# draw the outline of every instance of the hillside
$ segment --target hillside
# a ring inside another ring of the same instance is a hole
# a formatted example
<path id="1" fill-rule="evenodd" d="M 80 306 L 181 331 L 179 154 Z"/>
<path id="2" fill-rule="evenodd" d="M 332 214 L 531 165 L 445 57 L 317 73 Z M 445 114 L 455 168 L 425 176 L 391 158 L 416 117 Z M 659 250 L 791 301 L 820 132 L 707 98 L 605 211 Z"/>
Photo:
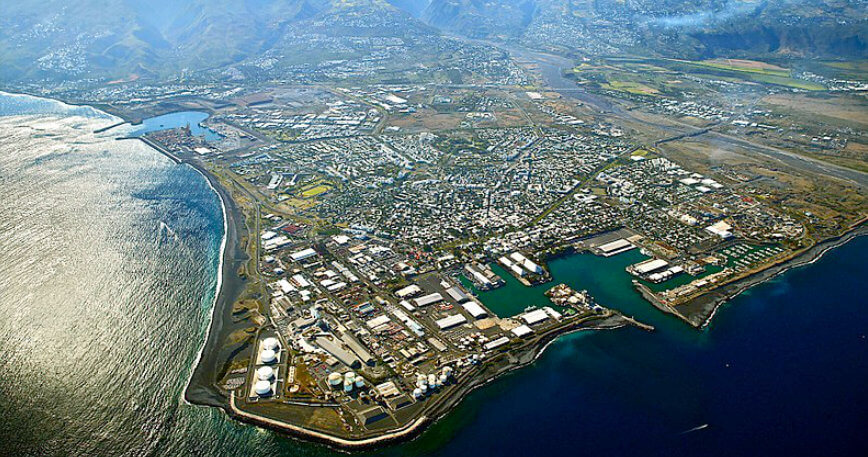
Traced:
<path id="1" fill-rule="evenodd" d="M 2 80 L 83 77 L 125 77 L 129 75 L 164 77 L 186 70 L 195 71 L 222 67 L 248 59 L 254 59 L 278 46 L 299 56 L 310 54 L 315 59 L 319 49 L 305 49 L 304 40 L 294 43 L 291 38 L 314 32 L 331 36 L 401 36 L 408 34 L 424 35 L 432 31 L 406 13 L 380 0 L 194 0 L 138 2 L 134 0 L 49 0 L 45 2 L 3 2 L 0 6 L 0 59 L 4 64 L 0 69 Z M 98 9 L 102 14 L 91 14 Z"/>
<path id="2" fill-rule="evenodd" d="M 427 44 L 420 37 L 436 36 L 440 32 L 510 42 L 571 55 L 633 54 L 685 58 L 739 57 L 744 58 L 782 57 L 868 58 L 868 0 L 855 0 L 331 0 L 157 0 L 146 2 L 131 0 L 48 0 L 0 3 L 0 81 L 22 80 L 149 77 L 157 79 L 175 78 L 185 73 L 224 69 L 232 65 L 276 59 L 288 65 L 322 62 L 331 59 L 355 59 L 365 56 L 365 37 L 396 38 L 409 49 L 407 62 L 415 52 L 425 53 Z"/>

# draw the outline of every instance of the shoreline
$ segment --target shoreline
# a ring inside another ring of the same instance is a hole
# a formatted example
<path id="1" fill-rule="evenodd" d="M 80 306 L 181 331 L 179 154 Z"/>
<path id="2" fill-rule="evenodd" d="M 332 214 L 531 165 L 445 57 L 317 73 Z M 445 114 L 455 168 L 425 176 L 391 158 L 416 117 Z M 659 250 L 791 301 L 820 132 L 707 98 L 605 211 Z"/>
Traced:
<path id="1" fill-rule="evenodd" d="M 728 284 L 719 287 L 677 306 L 672 306 L 661 302 L 644 286 L 634 284 L 634 289 L 647 301 L 662 312 L 673 315 L 697 329 L 703 329 L 709 326 L 720 308 L 747 290 L 771 280 L 793 269 L 810 265 L 819 260 L 826 253 L 841 246 L 858 237 L 868 235 L 868 227 L 863 220 L 852 227 L 846 232 L 838 236 L 825 239 L 808 248 L 800 254 Z M 685 313 L 677 309 L 686 307 L 698 308 L 693 312 Z"/>
<path id="2" fill-rule="evenodd" d="M 583 331 L 598 330 L 614 330 L 635 325 L 627 318 L 618 312 L 586 327 L 584 322 L 577 323 L 574 327 L 553 329 L 541 335 L 516 357 L 517 361 L 500 369 L 490 376 L 483 376 L 478 372 L 467 373 L 468 380 L 459 378 L 458 382 L 467 381 L 456 390 L 445 397 L 432 399 L 435 403 L 419 417 L 400 428 L 366 438 L 350 439 L 244 411 L 236 406 L 234 393 L 230 396 L 228 406 L 221 409 L 235 420 L 283 433 L 295 439 L 322 444 L 331 448 L 343 451 L 359 451 L 411 441 L 419 437 L 429 428 L 448 415 L 469 395 L 476 390 L 494 382 L 503 377 L 535 363 L 551 345 L 562 337 Z M 638 325 L 639 330 L 649 331 Z"/>
<path id="3" fill-rule="evenodd" d="M 206 179 L 212 191 L 217 195 L 221 205 L 221 209 L 223 220 L 223 234 L 219 254 L 217 275 L 214 295 L 203 342 L 197 354 L 195 362 L 191 366 L 190 374 L 183 390 L 185 395 L 182 395 L 182 401 L 188 405 L 193 405 L 186 398 L 186 393 L 191 386 L 193 375 L 200 363 L 204 351 L 211 334 L 213 321 L 223 290 L 224 275 L 226 259 L 225 258 L 227 243 L 229 236 L 229 219 L 227 215 L 226 203 L 222 195 L 214 186 L 209 177 L 196 167 L 190 166 Z"/>
<path id="4" fill-rule="evenodd" d="M 217 275 L 213 302 L 209 315 L 204 338 L 193 363 L 181 397 L 183 403 L 191 406 L 214 407 L 226 411 L 229 397 L 216 386 L 216 377 L 223 359 L 219 355 L 223 352 L 219 349 L 220 337 L 235 302 L 245 289 L 247 280 L 238 275 L 239 268 L 249 260 L 239 241 L 246 232 L 245 216 L 229 192 L 216 177 L 195 160 L 182 159 L 161 145 L 143 136 L 132 137 L 116 137 L 115 140 L 138 140 L 178 165 L 187 165 L 204 178 L 220 202 L 223 221 L 223 233 L 219 255 Z M 142 119 L 131 119 L 119 113 L 112 113 L 90 105 L 74 103 L 59 100 L 59 102 L 72 106 L 86 106 L 121 120 L 107 126 L 94 133 L 103 133 L 123 124 L 136 125 L 141 123 Z"/>
<path id="5" fill-rule="evenodd" d="M 713 301 L 713 307 L 697 328 L 703 329 L 709 326 L 712 320 L 722 306 L 744 292 L 756 286 L 764 283 L 791 270 L 811 265 L 822 258 L 827 252 L 841 247 L 858 237 L 868 235 L 868 226 L 862 221 L 848 231 L 838 236 L 824 240 L 816 244 L 803 253 L 778 265 L 773 266 L 730 284 L 724 286 L 720 289 L 731 289 L 731 291 Z"/>
<path id="6" fill-rule="evenodd" d="M 228 398 L 216 385 L 218 373 L 222 362 L 220 344 L 222 333 L 225 329 L 227 319 L 231 313 L 233 305 L 246 287 L 246 279 L 238 276 L 239 267 L 248 261 L 247 255 L 241 247 L 242 229 L 245 217 L 227 190 L 216 177 L 194 161 L 182 161 L 203 176 L 217 195 L 223 208 L 224 220 L 224 236 L 220 262 L 218 285 L 205 336 L 183 394 L 183 401 L 198 406 L 211 406 L 225 409 Z"/>
<path id="7" fill-rule="evenodd" d="M 234 420 L 252 425 L 269 429 L 301 441 L 312 442 L 343 451 L 361 451 L 414 440 L 439 421 L 448 415 L 472 392 L 496 381 L 504 376 L 533 364 L 542 356 L 547 348 L 561 337 L 582 331 L 615 329 L 633 325 L 623 316 L 617 315 L 604 319 L 601 326 L 582 327 L 554 330 L 540 336 L 528 349 L 517 356 L 517 363 L 511 364 L 488 378 L 472 372 L 470 380 L 448 396 L 437 402 L 416 419 L 400 428 L 366 438 L 350 439 L 244 411 L 236 406 L 234 391 L 227 395 L 215 385 L 216 379 L 207 380 L 219 372 L 219 337 L 224 328 L 224 315 L 231 310 L 236 299 L 244 290 L 244 282 L 226 267 L 229 262 L 239 260 L 231 255 L 232 251 L 240 252 L 246 258 L 246 254 L 240 249 L 238 220 L 244 218 L 243 213 L 217 178 L 193 160 L 181 160 L 158 145 L 142 141 L 177 163 L 189 165 L 205 178 L 220 200 L 224 215 L 224 238 L 222 247 L 217 290 L 206 334 L 181 399 L 188 405 L 217 408 Z M 708 314 L 702 314 L 702 321 L 698 324 L 668 306 L 652 303 L 662 311 L 675 315 L 698 330 L 707 327 L 721 306 L 750 288 L 765 282 L 794 268 L 812 264 L 830 250 L 841 246 L 856 237 L 868 234 L 868 227 L 861 223 L 841 236 L 820 242 L 794 258 L 756 273 L 697 298 L 708 300 Z M 611 318 L 625 319 L 622 323 L 612 326 L 604 325 Z M 568 250 L 553 255 L 557 257 L 576 253 Z"/>
<path id="8" fill-rule="evenodd" d="M 382 434 L 358 440 L 349 440 L 310 429 L 246 412 L 236 408 L 234 391 L 229 395 L 216 385 L 215 377 L 219 373 L 225 350 L 220 344 L 227 328 L 226 316 L 230 314 L 235 301 L 243 292 L 247 281 L 230 268 L 248 260 L 240 241 L 247 231 L 244 214 L 220 180 L 197 161 L 181 159 L 157 144 L 142 138 L 137 138 L 177 164 L 187 164 L 206 179 L 210 187 L 217 195 L 221 205 L 224 232 L 221 240 L 214 297 L 203 339 L 190 372 L 180 400 L 189 405 L 219 408 L 235 420 L 262 426 L 310 441 L 315 441 L 343 449 L 363 449 L 415 439 L 431 426 L 449 414 L 473 391 L 496 381 L 501 377 L 531 365 L 541 358 L 547 348 L 561 337 L 586 330 L 615 329 L 631 325 L 627 323 L 605 326 L 613 318 L 627 319 L 626 316 L 610 316 L 600 321 L 601 326 L 583 327 L 581 322 L 574 327 L 555 329 L 541 335 L 524 350 L 515 354 L 515 359 L 489 377 L 475 371 L 467 374 L 466 383 L 459 386 L 446 397 L 432 399 L 433 405 L 420 416 L 404 426 Z M 709 326 L 717 312 L 722 306 L 745 291 L 794 269 L 813 264 L 828 252 L 868 233 L 868 227 L 862 221 L 840 235 L 822 240 L 793 257 L 720 287 L 678 306 L 694 305 L 702 307 L 702 312 L 693 315 L 702 317 L 702 322 L 697 325 L 672 307 L 665 305 L 657 306 L 665 312 L 674 314 L 695 328 L 702 329 Z"/>

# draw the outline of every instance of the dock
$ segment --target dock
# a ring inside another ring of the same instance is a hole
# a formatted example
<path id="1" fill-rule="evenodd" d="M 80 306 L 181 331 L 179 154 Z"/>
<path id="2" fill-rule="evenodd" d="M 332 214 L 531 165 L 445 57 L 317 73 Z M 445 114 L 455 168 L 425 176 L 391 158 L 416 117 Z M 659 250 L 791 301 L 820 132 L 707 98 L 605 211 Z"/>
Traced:
<path id="1" fill-rule="evenodd" d="M 133 137 L 120 137 L 116 140 L 128 140 L 132 139 L 141 141 L 148 145 L 167 157 L 177 164 L 182 164 L 183 160 L 178 157 L 174 154 L 161 145 L 143 136 L 137 136 Z"/>
<path id="2" fill-rule="evenodd" d="M 651 325 L 640 322 L 631 317 L 624 315 L 622 315 L 623 318 L 631 324 L 641 329 L 651 332 L 655 331 L 655 327 Z"/>
<path id="3" fill-rule="evenodd" d="M 93 134 L 99 134 L 119 126 L 124 124 L 128 122 L 124 121 L 119 121 L 119 122 L 112 124 L 108 126 L 104 127 L 94 130 Z"/>

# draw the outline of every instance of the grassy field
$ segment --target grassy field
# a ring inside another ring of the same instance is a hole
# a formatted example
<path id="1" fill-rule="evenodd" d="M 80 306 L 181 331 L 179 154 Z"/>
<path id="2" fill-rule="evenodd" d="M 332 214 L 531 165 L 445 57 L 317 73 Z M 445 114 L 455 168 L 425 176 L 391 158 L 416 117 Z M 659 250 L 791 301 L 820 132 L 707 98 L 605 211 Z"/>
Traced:
<path id="1" fill-rule="evenodd" d="M 333 188 L 329 185 L 321 184 L 316 185 L 312 186 L 305 189 L 301 191 L 301 196 L 305 198 L 312 198 L 318 196 L 327 192 Z"/>
<path id="2" fill-rule="evenodd" d="M 628 81 L 609 81 L 608 83 L 600 85 L 602 88 L 612 90 L 641 95 L 655 95 L 660 94 L 658 90 L 641 83 Z"/>
<path id="3" fill-rule="evenodd" d="M 692 61 L 673 59 L 667 59 L 667 61 L 677 66 L 682 66 L 685 72 L 690 72 L 690 69 L 705 71 L 730 81 L 747 81 L 781 86 L 808 91 L 823 91 L 825 87 L 816 83 L 792 78 L 789 70 L 781 67 L 763 62 L 744 60 L 720 59 L 701 61 Z"/>
<path id="4" fill-rule="evenodd" d="M 775 65 L 769 64 L 764 62 L 749 60 L 727 59 L 714 59 L 690 63 L 711 68 L 742 72 L 755 73 L 778 76 L 789 77 L 790 73 L 788 69 Z"/>

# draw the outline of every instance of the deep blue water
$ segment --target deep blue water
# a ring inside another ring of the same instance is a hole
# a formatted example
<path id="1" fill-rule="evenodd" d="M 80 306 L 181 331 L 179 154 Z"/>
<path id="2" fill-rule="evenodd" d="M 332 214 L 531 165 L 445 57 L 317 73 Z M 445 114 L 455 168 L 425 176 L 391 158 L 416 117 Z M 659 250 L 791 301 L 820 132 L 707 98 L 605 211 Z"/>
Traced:
<path id="1" fill-rule="evenodd" d="M 222 225 L 219 202 L 202 177 L 186 166 L 175 164 L 139 142 L 119 142 L 90 133 L 117 120 L 90 109 L 0 94 L 0 351 L 0 455 L 137 455 L 160 456 L 213 455 L 344 455 L 231 420 L 217 410 L 184 404 L 180 397 L 204 335 L 213 298 Z M 577 333 L 556 340 L 536 363 L 475 392 L 415 441 L 373 453 L 377 455 L 499 456 L 558 455 L 867 455 L 868 405 L 868 302 L 864 295 L 868 236 L 827 254 L 814 265 L 791 271 L 734 299 L 720 311 L 708 329 L 698 331 L 650 307 L 631 291 L 622 264 L 632 261 L 629 255 L 604 261 L 592 256 L 574 256 L 549 265 L 556 279 L 590 291 L 604 305 L 619 309 L 659 328 L 654 334 L 631 329 Z M 708 428 L 684 433 L 706 423 Z"/>
<path id="2" fill-rule="evenodd" d="M 148 132 L 182 127 L 189 125 L 193 136 L 204 136 L 206 141 L 218 141 L 221 137 L 218 133 L 199 124 L 209 117 L 208 113 L 197 111 L 184 111 L 182 112 L 176 112 L 150 118 L 144 119 L 142 123 L 134 127 L 133 134 L 143 134 Z"/>
<path id="3" fill-rule="evenodd" d="M 512 456 L 573 454 L 602 455 L 868 455 L 868 404 L 868 301 L 864 297 L 868 237 L 862 237 L 828 254 L 812 266 L 797 269 L 749 291 L 725 305 L 707 330 L 695 331 L 662 314 L 651 320 L 659 329 L 655 334 L 632 329 L 570 335 L 556 342 L 534 366 L 514 374 L 472 395 L 454 414 L 417 442 L 390 452 L 394 456 L 410 450 L 432 455 Z M 706 423 L 708 428 L 684 433 Z"/>

